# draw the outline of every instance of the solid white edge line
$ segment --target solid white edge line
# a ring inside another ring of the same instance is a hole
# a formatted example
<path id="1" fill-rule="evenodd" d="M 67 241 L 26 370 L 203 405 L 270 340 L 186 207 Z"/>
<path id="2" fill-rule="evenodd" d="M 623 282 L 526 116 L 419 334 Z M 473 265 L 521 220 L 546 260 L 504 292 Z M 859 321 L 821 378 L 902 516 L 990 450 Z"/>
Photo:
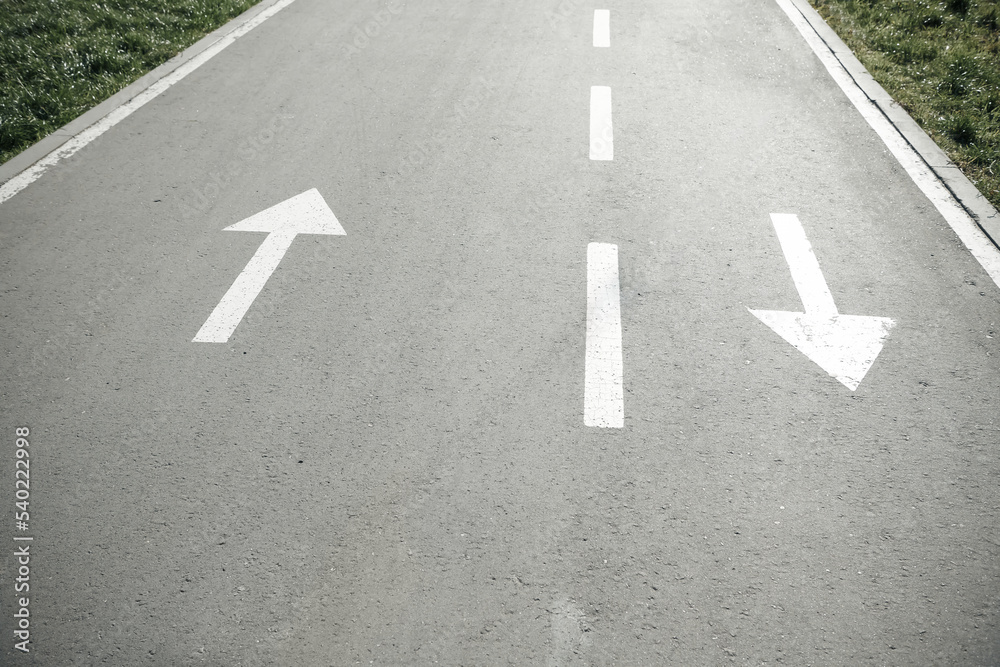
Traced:
<path id="1" fill-rule="evenodd" d="M 591 86 L 590 113 L 590 151 L 589 156 L 591 160 L 612 161 L 614 154 L 612 112 L 611 88 L 606 86 Z"/>
<path id="2" fill-rule="evenodd" d="M 587 250 L 587 308 L 585 374 L 584 421 L 586 426 L 605 428 L 622 428 L 624 424 L 622 334 L 620 305 L 620 295 L 618 253 L 618 245 L 603 243 L 589 243 Z"/>
<path id="3" fill-rule="evenodd" d="M 167 75 L 152 84 L 129 101 L 117 107 L 102 118 L 0 186 L 0 204 L 14 196 L 36 180 L 59 161 L 72 155 L 129 116 L 137 110 L 208 61 L 237 40 L 296 0 L 280 0 L 273 5 L 255 15 Z"/>
<path id="4" fill-rule="evenodd" d="M 593 47 L 610 47 L 610 10 L 594 9 L 593 40 Z"/>
<path id="5" fill-rule="evenodd" d="M 796 27 L 835 81 L 892 153 L 917 186 L 932 203 L 998 287 L 1000 287 L 1000 252 L 921 157 L 906 140 L 872 100 L 871 101 L 850 75 L 833 52 L 790 0 L 775 0 Z"/>

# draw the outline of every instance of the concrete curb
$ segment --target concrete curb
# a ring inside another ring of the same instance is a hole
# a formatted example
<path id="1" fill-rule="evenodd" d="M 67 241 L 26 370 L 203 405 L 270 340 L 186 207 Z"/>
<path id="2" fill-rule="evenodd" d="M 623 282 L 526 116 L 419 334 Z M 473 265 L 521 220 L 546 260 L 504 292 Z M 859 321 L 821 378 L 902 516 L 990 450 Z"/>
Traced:
<path id="1" fill-rule="evenodd" d="M 0 185 L 4 184 L 63 146 L 66 142 L 104 118 L 121 106 L 127 103 L 154 84 L 194 58 L 280 0 L 261 0 L 260 2 L 209 34 L 174 57 L 141 77 L 120 91 L 15 156 L 0 166 Z"/>
<path id="2" fill-rule="evenodd" d="M 938 146 L 899 104 L 880 86 L 847 46 L 806 0 L 790 0 L 830 50 L 864 94 L 869 98 L 909 144 L 993 243 L 1000 249 L 1000 214 Z"/>

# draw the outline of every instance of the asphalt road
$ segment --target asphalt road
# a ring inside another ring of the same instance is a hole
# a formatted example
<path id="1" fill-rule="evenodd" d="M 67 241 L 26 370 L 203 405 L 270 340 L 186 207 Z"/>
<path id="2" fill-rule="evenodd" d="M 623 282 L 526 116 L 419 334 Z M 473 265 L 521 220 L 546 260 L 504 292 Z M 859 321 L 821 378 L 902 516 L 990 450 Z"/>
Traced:
<path id="1" fill-rule="evenodd" d="M 0 510 L 15 514 L 16 427 L 30 428 L 30 529 L 8 528 L 0 598 L 3 665 L 999 665 L 1000 291 L 844 95 L 777 4 L 755 0 L 618 0 L 610 5 L 610 47 L 593 47 L 593 6 L 580 2 L 375 2 L 298 0 L 0 206 L 0 398 L 3 435 Z M 883 348 L 855 390 L 834 378 L 748 311 L 804 309 L 771 214 L 796 215 L 840 314 L 892 318 Z M 267 235 L 225 228 L 315 187 L 346 235 L 298 234 L 226 343 L 193 340 Z M 583 423 L 588 317 L 588 249 L 590 243 L 617 245 L 624 426 L 596 427 Z M 611 88 L 614 159 L 589 159 L 592 86 Z M 30 544 L 30 654 L 15 649 L 17 549 Z"/>

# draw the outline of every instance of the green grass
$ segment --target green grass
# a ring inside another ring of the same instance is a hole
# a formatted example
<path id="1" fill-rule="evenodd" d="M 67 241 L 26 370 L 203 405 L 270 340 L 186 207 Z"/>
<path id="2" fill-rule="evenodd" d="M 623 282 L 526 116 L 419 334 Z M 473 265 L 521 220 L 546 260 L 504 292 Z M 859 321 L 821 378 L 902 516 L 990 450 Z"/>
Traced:
<path id="1" fill-rule="evenodd" d="M 64 125 L 192 44 L 203 36 L 260 1 L 254 0 L 0 0 L 0 163 L 4 162 L 56 129 Z"/>
<path id="2" fill-rule="evenodd" d="M 994 206 L 1000 209 L 1000 0 L 809 0 L 812 4 L 852 50 L 878 82 L 898 101 L 951 158 Z"/>

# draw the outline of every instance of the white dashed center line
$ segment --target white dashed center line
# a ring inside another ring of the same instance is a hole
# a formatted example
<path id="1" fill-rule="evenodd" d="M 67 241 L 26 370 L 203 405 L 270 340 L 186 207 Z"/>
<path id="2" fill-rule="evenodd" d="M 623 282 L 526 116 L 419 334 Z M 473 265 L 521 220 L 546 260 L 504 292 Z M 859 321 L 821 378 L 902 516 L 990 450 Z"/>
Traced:
<path id="1" fill-rule="evenodd" d="M 594 15 L 593 38 L 593 47 L 610 47 L 610 10 L 595 10 Z"/>
<path id="2" fill-rule="evenodd" d="M 618 257 L 618 248 L 615 244 L 589 243 L 587 254 L 588 277 L 587 282 L 587 321 L 586 338 L 584 422 L 586 426 L 610 428 L 624 427 L 622 338 Z"/>
<path id="3" fill-rule="evenodd" d="M 611 95 L 611 88 L 606 86 L 591 86 L 590 120 L 590 160 L 613 160 L 614 151 L 613 146 L 612 112 Z"/>

